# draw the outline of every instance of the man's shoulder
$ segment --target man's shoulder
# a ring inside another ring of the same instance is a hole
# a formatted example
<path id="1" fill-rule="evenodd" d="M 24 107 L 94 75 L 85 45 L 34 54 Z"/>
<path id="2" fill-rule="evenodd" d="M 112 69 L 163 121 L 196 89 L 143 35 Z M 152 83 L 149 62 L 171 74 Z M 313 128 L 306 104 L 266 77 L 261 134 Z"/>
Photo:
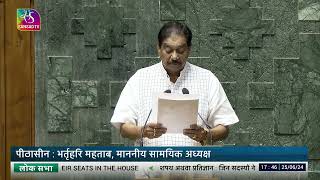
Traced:
<path id="1" fill-rule="evenodd" d="M 216 87 L 220 87 L 218 86 L 221 85 L 220 81 L 216 75 L 211 71 L 209 70 L 193 64 L 188 63 L 190 64 L 189 68 L 190 67 L 192 73 L 193 74 L 189 76 L 193 76 L 193 79 L 197 79 L 195 80 L 200 81 L 207 83 L 208 83 L 212 86 Z"/>
<path id="2" fill-rule="evenodd" d="M 158 63 L 145 67 L 141 68 L 136 71 L 131 78 L 131 79 L 133 78 L 134 79 L 143 77 L 144 78 L 149 76 L 157 72 L 159 68 L 159 63 Z"/>
<path id="3" fill-rule="evenodd" d="M 144 73 L 152 71 L 155 72 L 153 71 L 158 70 L 159 66 L 159 63 L 157 63 L 146 67 L 144 67 L 138 70 L 137 72 L 142 73 Z"/>
<path id="4" fill-rule="evenodd" d="M 209 70 L 193 64 L 189 63 L 189 66 L 191 70 L 191 72 L 196 73 L 202 76 L 204 75 L 210 78 L 217 78 L 212 71 Z"/>

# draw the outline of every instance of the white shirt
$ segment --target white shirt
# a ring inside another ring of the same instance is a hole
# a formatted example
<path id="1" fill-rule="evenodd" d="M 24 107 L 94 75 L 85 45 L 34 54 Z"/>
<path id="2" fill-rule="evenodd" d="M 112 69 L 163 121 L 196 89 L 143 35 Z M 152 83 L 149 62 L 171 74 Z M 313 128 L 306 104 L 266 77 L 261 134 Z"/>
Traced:
<path id="1" fill-rule="evenodd" d="M 227 126 L 238 122 L 239 120 L 232 107 L 219 81 L 214 74 L 210 71 L 186 62 L 184 69 L 180 72 L 180 76 L 175 83 L 171 82 L 169 77 L 161 62 L 154 65 L 138 70 L 128 81 L 121 94 L 114 111 L 111 122 L 118 129 L 122 123 L 130 122 L 139 126 L 143 126 L 152 107 L 153 103 L 153 95 L 164 91 L 170 89 L 172 93 L 178 93 L 182 94 L 182 89 L 187 88 L 190 94 L 199 95 L 199 113 L 204 120 L 212 127 L 219 125 Z M 201 144 L 182 134 L 173 134 L 167 133 L 157 138 L 153 139 L 143 138 L 144 146 L 201 146 Z M 205 128 L 205 125 L 198 115 L 197 124 Z M 139 145 L 140 140 L 138 139 L 135 144 Z M 147 122 L 151 122 L 150 118 Z"/>

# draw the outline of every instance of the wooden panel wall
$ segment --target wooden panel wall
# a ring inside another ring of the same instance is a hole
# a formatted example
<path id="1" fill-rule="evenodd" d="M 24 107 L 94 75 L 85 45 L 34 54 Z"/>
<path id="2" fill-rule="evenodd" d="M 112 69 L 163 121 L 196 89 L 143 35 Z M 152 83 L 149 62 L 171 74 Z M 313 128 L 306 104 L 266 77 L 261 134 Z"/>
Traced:
<path id="1" fill-rule="evenodd" d="M 0 180 L 5 179 L 5 129 L 5 80 L 4 82 L 5 76 L 4 55 L 4 4 L 3 0 L 0 0 Z"/>
<path id="2" fill-rule="evenodd" d="M 33 7 L 33 0 L 0 0 L 0 81 L 0 126 L 0 140 L 1 144 L 0 149 L 0 179 L 10 179 L 10 148 L 13 146 L 27 146 L 34 145 L 34 64 L 34 33 L 30 32 L 21 32 L 16 29 L 16 12 L 17 8 L 28 8 Z"/>

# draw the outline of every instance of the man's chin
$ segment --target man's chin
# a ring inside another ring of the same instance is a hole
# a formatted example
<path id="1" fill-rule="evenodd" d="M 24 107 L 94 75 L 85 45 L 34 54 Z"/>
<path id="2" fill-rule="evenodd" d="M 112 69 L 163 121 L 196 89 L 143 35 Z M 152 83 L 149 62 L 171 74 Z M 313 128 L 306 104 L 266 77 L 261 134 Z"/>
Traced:
<path id="1" fill-rule="evenodd" d="M 168 66 L 172 69 L 181 69 L 183 66 L 180 64 L 171 64 Z"/>
<path id="2" fill-rule="evenodd" d="M 183 69 L 182 65 L 177 66 L 179 65 L 171 65 L 169 66 L 168 66 L 167 70 L 168 70 L 172 73 L 181 73 L 179 72 L 183 70 Z"/>

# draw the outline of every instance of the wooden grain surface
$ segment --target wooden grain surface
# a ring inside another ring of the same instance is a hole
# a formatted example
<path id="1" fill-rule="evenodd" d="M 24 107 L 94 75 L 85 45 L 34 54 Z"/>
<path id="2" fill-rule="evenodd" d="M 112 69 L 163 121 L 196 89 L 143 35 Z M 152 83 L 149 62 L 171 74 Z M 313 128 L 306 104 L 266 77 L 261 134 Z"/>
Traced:
<path id="1" fill-rule="evenodd" d="M 0 180 L 5 179 L 5 80 L 4 82 L 5 77 L 5 73 L 4 56 L 4 5 L 3 1 L 0 0 Z"/>
<path id="2" fill-rule="evenodd" d="M 10 179 L 10 147 L 15 146 L 27 146 L 34 145 L 34 38 L 32 32 L 22 32 L 17 30 L 16 25 L 16 12 L 17 8 L 28 8 L 32 7 L 32 0 L 5 0 L 4 3 L 5 10 L 4 19 L 5 23 L 4 30 L 4 57 L 3 61 L 5 73 L 4 76 L 5 92 L 4 96 L 5 96 L 5 135 L 6 179 Z"/>

